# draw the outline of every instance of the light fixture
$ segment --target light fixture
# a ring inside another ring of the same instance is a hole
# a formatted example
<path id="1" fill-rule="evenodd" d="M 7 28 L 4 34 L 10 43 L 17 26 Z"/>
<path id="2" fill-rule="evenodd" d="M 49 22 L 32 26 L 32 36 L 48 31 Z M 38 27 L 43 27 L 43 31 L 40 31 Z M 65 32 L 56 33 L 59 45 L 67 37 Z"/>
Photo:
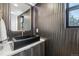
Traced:
<path id="1" fill-rule="evenodd" d="M 30 5 L 34 6 L 38 3 L 29 3 Z"/>
<path id="2" fill-rule="evenodd" d="M 18 7 L 18 4 L 12 4 L 16 7 Z"/>

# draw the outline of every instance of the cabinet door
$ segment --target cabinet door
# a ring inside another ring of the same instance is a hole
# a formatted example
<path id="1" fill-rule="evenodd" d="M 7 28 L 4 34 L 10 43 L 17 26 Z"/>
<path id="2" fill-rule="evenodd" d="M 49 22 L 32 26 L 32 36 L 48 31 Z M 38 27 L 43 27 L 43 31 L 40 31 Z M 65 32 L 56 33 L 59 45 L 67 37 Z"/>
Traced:
<path id="1" fill-rule="evenodd" d="M 41 44 L 37 45 L 36 46 L 32 48 L 32 52 L 33 56 L 40 56 L 40 45 Z"/>
<path id="2" fill-rule="evenodd" d="M 23 52 L 23 56 L 31 56 L 31 49 L 29 49 L 24 51 Z"/>
<path id="3" fill-rule="evenodd" d="M 45 43 L 41 43 L 40 46 L 40 52 L 41 56 L 45 56 Z"/>
<path id="4" fill-rule="evenodd" d="M 45 54 L 45 43 L 43 43 L 45 42 L 41 43 L 27 50 L 25 50 L 17 54 L 13 55 L 14 56 L 44 56 Z"/>
<path id="5" fill-rule="evenodd" d="M 44 43 L 40 43 L 42 44 L 36 45 L 36 46 L 32 48 L 32 55 L 35 56 L 44 56 L 45 54 L 44 50 L 45 52 L 44 47 Z"/>
<path id="6" fill-rule="evenodd" d="M 12 56 L 21 56 L 22 54 L 22 52 L 19 53 Z"/>
<path id="7" fill-rule="evenodd" d="M 27 49 L 29 50 L 25 50 L 17 54 L 16 54 L 12 56 L 31 56 L 31 49 Z"/>

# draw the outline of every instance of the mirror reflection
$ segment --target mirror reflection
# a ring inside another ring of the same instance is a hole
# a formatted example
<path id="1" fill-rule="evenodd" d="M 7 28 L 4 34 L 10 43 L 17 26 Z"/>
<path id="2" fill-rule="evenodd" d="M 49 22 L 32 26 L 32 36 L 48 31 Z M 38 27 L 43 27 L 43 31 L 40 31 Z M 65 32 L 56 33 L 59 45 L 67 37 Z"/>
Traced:
<path id="1" fill-rule="evenodd" d="M 10 6 L 10 16 L 11 14 L 10 19 L 11 19 L 10 22 L 10 30 L 13 31 L 30 31 L 31 29 L 31 6 L 26 3 L 11 3 Z"/>

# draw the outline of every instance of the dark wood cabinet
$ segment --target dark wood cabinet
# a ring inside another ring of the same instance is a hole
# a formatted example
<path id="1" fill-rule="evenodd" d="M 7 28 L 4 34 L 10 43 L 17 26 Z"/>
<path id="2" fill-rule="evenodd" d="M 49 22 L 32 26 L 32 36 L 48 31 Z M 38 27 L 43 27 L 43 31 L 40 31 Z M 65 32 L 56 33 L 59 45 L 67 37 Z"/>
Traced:
<path id="1" fill-rule="evenodd" d="M 45 48 L 44 44 L 46 43 L 43 42 L 27 50 L 25 50 L 17 54 L 13 55 L 14 56 L 44 56 L 45 54 L 44 50 L 45 52 L 44 46 Z"/>

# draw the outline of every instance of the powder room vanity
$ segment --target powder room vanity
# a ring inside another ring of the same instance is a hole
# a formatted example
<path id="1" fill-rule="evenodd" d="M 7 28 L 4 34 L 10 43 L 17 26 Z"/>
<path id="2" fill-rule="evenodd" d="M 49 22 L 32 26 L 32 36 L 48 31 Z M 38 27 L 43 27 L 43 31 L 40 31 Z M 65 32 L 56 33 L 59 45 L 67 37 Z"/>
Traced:
<path id="1" fill-rule="evenodd" d="M 19 49 L 15 50 L 15 51 L 19 53 L 15 53 L 13 56 L 44 56 L 45 54 L 45 48 L 44 44 L 45 46 L 45 42 L 42 38 L 41 40 L 31 44 Z M 19 52 L 19 51 L 20 51 L 21 52 Z"/>
<path id="2" fill-rule="evenodd" d="M 11 4 L 5 3 L 7 4 L 1 4 L 0 6 L 2 7 L 0 9 L 2 10 L 3 8 L 3 16 L 4 14 L 3 19 L 8 21 L 5 21 L 6 26 L 7 34 L 9 38 L 4 44 L 2 50 L 0 50 L 0 56 L 44 56 L 45 54 L 45 39 L 41 38 L 38 34 L 37 36 L 38 33 L 36 33 L 36 28 L 34 25 L 33 14 L 32 10 L 33 12 L 33 7 L 26 3 L 19 3 L 21 4 L 17 3 L 16 4 L 14 3 L 9 3 Z M 7 17 L 9 18 L 5 18 L 5 16 Z M 4 11 L 7 10 L 6 12 Z M 34 26 L 35 28 L 33 28 Z"/>
<path id="3" fill-rule="evenodd" d="M 36 42 L 32 43 L 28 45 L 26 45 L 18 49 L 14 50 L 12 49 L 11 51 L 8 47 L 5 49 L 8 49 L 8 51 L 0 51 L 0 56 L 44 56 L 45 54 L 45 39 L 44 38 L 40 38 L 40 40 Z M 9 41 L 9 43 L 10 43 L 10 42 Z M 11 45 L 11 47 L 12 47 L 12 46 Z"/>

